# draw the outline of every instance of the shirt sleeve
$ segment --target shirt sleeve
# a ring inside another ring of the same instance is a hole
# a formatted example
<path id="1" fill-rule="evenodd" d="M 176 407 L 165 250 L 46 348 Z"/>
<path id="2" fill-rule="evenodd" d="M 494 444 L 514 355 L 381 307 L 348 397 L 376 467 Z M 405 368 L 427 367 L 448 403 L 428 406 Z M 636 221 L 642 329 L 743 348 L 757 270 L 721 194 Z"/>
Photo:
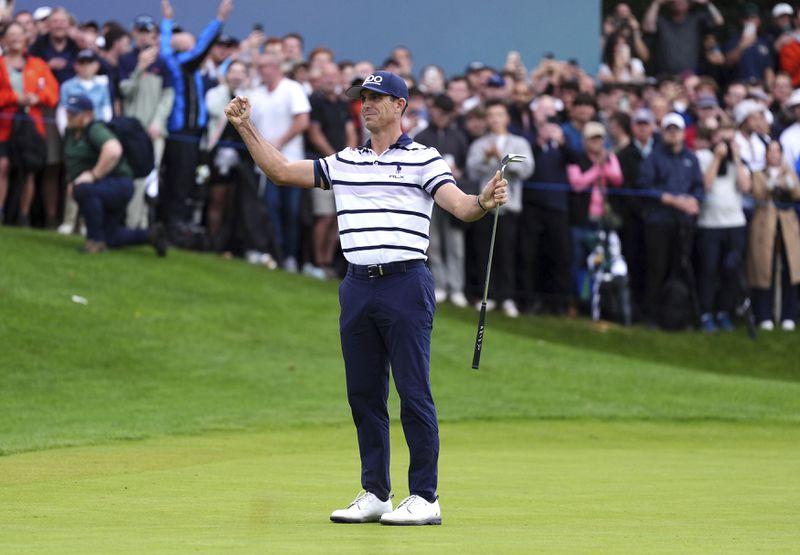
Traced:
<path id="1" fill-rule="evenodd" d="M 310 112 L 311 108 L 308 97 L 302 87 L 299 83 L 294 82 L 291 98 L 291 111 L 292 115 L 296 115 Z"/>
<path id="2" fill-rule="evenodd" d="M 105 143 L 116 138 L 115 136 L 106 125 L 96 120 L 90 127 L 88 134 L 88 138 L 91 145 L 96 149 L 100 151 Z"/>
<path id="3" fill-rule="evenodd" d="M 331 190 L 333 178 L 331 174 L 331 170 L 336 161 L 337 153 L 314 161 L 314 186 L 326 190 Z"/>
<path id="4" fill-rule="evenodd" d="M 712 152 L 707 149 L 698 150 L 695 154 L 697 158 L 700 169 L 704 175 L 711 163 L 713 156 Z"/>
<path id="5" fill-rule="evenodd" d="M 432 197 L 434 197 L 439 188 L 447 183 L 457 184 L 449 166 L 444 160 L 435 148 L 429 149 L 431 154 L 429 163 L 424 166 L 421 174 L 422 188 Z"/>

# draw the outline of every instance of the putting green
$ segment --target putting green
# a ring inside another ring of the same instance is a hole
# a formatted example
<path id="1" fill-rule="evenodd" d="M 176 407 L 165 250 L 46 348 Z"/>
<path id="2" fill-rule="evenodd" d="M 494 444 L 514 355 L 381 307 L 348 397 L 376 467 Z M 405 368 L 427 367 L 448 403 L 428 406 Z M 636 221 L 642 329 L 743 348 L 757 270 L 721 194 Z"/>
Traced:
<path id="1" fill-rule="evenodd" d="M 310 426 L 259 432 L 224 432 L 25 453 L 0 458 L 0 551 L 7 553 L 111 554 L 258 553 L 441 553 L 649 553 L 796 553 L 800 540 L 800 429 L 792 426 L 727 423 L 687 423 L 564 421 L 449 422 L 443 425 L 440 488 L 444 525 L 416 529 L 383 527 L 379 525 L 338 525 L 328 522 L 328 512 L 350 500 L 358 488 L 358 463 L 352 426 Z M 400 428 L 393 427 L 395 502 L 406 494 L 405 469 L 407 458 Z"/>

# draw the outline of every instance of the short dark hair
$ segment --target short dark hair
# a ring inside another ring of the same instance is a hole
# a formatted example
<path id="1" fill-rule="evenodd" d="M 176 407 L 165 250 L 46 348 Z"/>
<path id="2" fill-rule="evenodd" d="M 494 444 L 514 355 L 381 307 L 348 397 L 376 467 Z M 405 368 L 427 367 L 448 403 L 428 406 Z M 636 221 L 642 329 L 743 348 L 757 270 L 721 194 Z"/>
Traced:
<path id="1" fill-rule="evenodd" d="M 577 93 L 581 91 L 577 81 L 571 80 L 567 81 L 563 81 L 560 85 L 560 89 L 563 93 L 563 91 L 572 91 Z"/>
<path id="2" fill-rule="evenodd" d="M 475 118 L 482 119 L 486 117 L 486 112 L 483 106 L 479 105 L 469 110 L 465 115 L 465 119 Z"/>
<path id="3" fill-rule="evenodd" d="M 432 102 L 432 106 L 436 107 L 446 113 L 452 113 L 455 109 L 455 103 L 451 97 L 443 93 L 435 95 Z"/>
<path id="4" fill-rule="evenodd" d="M 296 32 L 290 32 L 283 36 L 283 40 L 287 39 L 288 38 L 293 38 L 298 39 L 302 46 L 303 45 L 305 44 L 302 35 Z"/>
<path id="5" fill-rule="evenodd" d="M 616 111 L 609 117 L 609 121 L 614 121 L 624 130 L 626 134 L 631 135 L 631 116 L 627 113 L 620 111 Z"/>
<path id="6" fill-rule="evenodd" d="M 504 99 L 494 98 L 486 101 L 484 104 L 486 111 L 493 107 L 500 106 L 504 108 L 508 113 L 509 109 L 508 103 Z"/>
<path id="7" fill-rule="evenodd" d="M 105 42 L 103 48 L 107 51 L 111 50 L 116 42 L 125 37 L 129 34 L 124 30 L 120 28 L 114 27 L 110 27 L 103 37 Z"/>
<path id="8" fill-rule="evenodd" d="M 4 38 L 9 29 L 13 26 L 18 26 L 23 32 L 25 31 L 23 25 L 15 20 L 11 20 L 13 21 L 8 22 L 2 26 L 0 26 L 0 38 Z"/>
<path id="9" fill-rule="evenodd" d="M 576 96 L 573 102 L 573 106 L 577 106 L 582 105 L 587 106 L 591 106 L 596 109 L 597 108 L 594 97 L 586 93 L 580 93 L 576 95 Z"/>

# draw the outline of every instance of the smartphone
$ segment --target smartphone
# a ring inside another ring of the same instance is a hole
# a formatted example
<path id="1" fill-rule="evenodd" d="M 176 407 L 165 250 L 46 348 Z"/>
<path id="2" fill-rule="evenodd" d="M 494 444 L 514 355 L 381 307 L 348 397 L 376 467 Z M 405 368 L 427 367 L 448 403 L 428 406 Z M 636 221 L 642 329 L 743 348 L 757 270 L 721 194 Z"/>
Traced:
<path id="1" fill-rule="evenodd" d="M 748 36 L 753 36 L 756 34 L 757 28 L 756 24 L 753 22 L 747 22 L 744 26 L 744 34 Z"/>
<path id="2" fill-rule="evenodd" d="M 263 34 L 264 29 L 263 25 L 259 23 L 257 23 L 253 25 L 253 31 L 255 31 L 262 32 Z"/>

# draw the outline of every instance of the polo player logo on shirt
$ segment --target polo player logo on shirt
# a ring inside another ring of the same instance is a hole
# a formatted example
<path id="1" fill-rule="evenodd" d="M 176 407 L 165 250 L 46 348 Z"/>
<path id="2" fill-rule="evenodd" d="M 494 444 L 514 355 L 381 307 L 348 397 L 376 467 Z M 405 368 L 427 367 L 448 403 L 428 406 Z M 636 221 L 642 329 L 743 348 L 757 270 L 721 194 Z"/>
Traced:
<path id="1" fill-rule="evenodd" d="M 402 172 L 402 167 L 400 163 L 396 163 L 396 173 L 392 174 L 389 175 L 390 178 L 395 179 L 403 179 Z"/>

